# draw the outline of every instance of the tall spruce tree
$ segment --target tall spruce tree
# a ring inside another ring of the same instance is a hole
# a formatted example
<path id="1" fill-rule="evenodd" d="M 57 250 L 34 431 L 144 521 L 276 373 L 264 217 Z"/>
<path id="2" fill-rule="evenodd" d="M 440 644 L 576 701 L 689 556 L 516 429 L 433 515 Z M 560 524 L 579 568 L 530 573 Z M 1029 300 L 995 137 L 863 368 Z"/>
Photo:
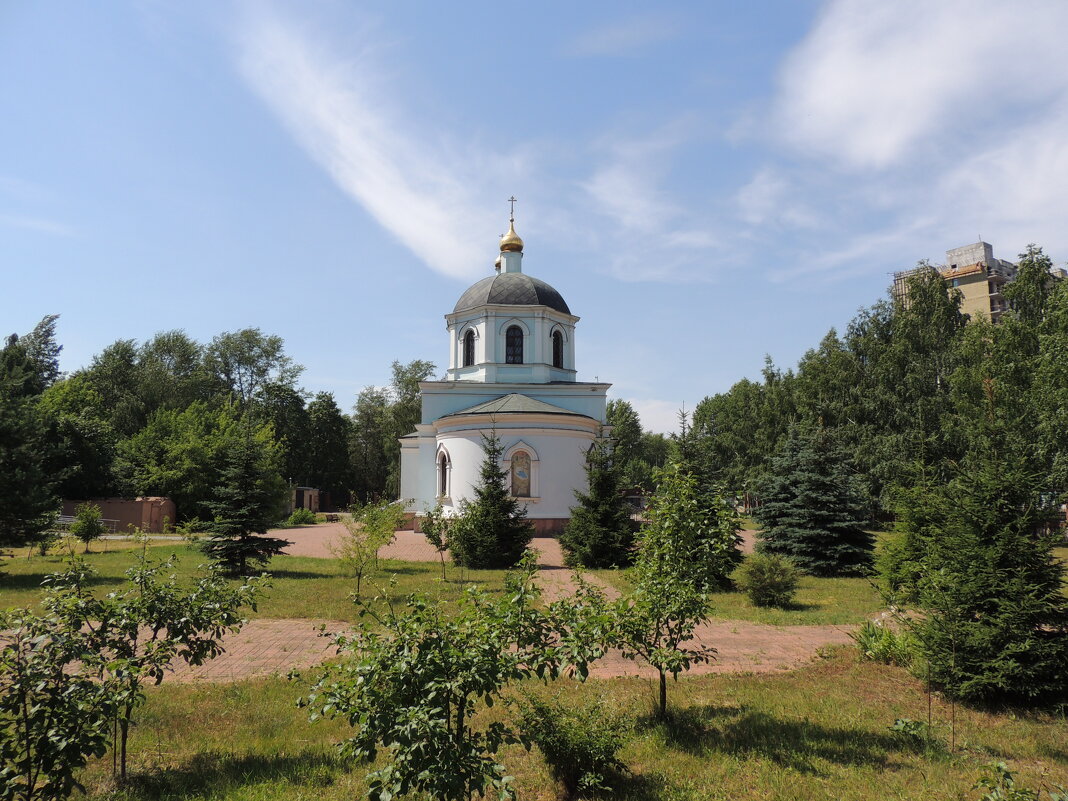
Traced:
<path id="1" fill-rule="evenodd" d="M 286 486 L 279 473 L 277 449 L 272 439 L 270 427 L 254 429 L 246 416 L 239 432 L 231 442 L 214 500 L 207 504 L 214 514 L 213 534 L 202 546 L 205 553 L 223 566 L 228 573 L 240 575 L 246 572 L 250 563 L 264 564 L 291 543 L 279 538 L 262 536 L 280 517 Z"/>
<path id="2" fill-rule="evenodd" d="M 512 497 L 506 484 L 506 472 L 499 467 L 503 449 L 495 432 L 483 437 L 484 459 L 480 469 L 479 483 L 474 489 L 475 495 L 472 501 L 463 505 L 460 516 L 451 528 L 450 549 L 457 564 L 471 568 L 496 569 L 513 567 L 519 560 L 533 537 L 533 529 L 526 517 L 526 510 L 516 498 Z"/>
<path id="3" fill-rule="evenodd" d="M 52 470 L 49 463 L 53 448 L 50 443 L 49 426 L 40 406 L 39 393 L 44 389 L 34 360 L 17 336 L 12 335 L 0 351 L 0 547 L 18 546 L 36 541 L 52 523 L 60 505 L 53 488 L 63 475 Z"/>
<path id="4" fill-rule="evenodd" d="M 836 447 L 831 435 L 822 428 L 811 433 L 793 432 L 785 443 L 781 454 L 772 460 L 771 473 L 760 489 L 761 504 L 753 513 L 760 526 L 760 550 L 789 558 L 801 569 L 815 575 L 846 575 L 861 573 L 871 562 L 874 538 L 864 530 L 864 505 L 854 486 L 845 455 Z"/>
<path id="5" fill-rule="evenodd" d="M 578 504 L 571 509 L 571 518 L 560 538 L 569 565 L 591 568 L 610 568 L 627 566 L 632 562 L 634 539 L 637 527 L 631 516 L 631 510 L 621 493 L 620 471 L 611 444 L 607 438 L 599 437 L 588 451 L 585 466 L 587 485 L 586 491 L 574 491 Z"/>

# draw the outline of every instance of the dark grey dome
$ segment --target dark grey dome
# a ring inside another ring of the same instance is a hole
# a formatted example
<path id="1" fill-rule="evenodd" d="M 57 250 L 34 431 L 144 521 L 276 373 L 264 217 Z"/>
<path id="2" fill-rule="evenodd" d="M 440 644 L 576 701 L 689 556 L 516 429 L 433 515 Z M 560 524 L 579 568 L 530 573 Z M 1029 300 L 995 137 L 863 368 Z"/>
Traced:
<path id="1" fill-rule="evenodd" d="M 568 306 L 558 291 L 546 283 L 523 273 L 513 272 L 499 274 L 482 279 L 466 290 L 454 307 L 454 312 L 464 311 L 488 304 L 511 305 L 542 305 L 566 314 L 571 314 Z"/>

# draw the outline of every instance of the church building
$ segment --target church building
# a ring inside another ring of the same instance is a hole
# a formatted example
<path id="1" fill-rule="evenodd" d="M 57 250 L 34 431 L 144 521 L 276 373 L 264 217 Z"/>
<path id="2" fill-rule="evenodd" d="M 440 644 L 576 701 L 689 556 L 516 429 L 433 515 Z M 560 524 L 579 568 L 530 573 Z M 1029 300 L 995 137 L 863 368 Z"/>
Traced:
<path id="1" fill-rule="evenodd" d="M 449 343 L 448 380 L 420 382 L 422 418 L 415 431 L 401 439 L 401 496 L 408 512 L 417 517 L 440 502 L 447 512 L 456 512 L 462 501 L 472 499 L 484 457 L 483 436 L 495 432 L 503 448 L 502 464 L 513 496 L 521 500 L 538 534 L 557 534 L 567 524 L 577 489 L 585 489 L 585 456 L 606 421 L 606 394 L 610 384 L 577 381 L 575 330 L 578 320 L 556 288 L 523 272 L 524 242 L 515 232 L 513 213 L 507 235 L 502 236 L 494 273 L 468 288 L 445 317 Z"/>

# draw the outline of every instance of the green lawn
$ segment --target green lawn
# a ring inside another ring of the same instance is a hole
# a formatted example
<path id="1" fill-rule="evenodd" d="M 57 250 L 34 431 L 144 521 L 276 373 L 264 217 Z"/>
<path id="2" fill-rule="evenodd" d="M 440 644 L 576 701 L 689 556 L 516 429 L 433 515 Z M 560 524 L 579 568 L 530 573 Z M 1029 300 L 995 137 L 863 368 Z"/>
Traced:
<path id="1" fill-rule="evenodd" d="M 927 699 L 921 683 L 903 669 L 858 661 L 854 648 L 841 648 L 802 669 L 786 673 L 685 676 L 668 687 L 673 710 L 669 724 L 652 721 L 653 683 L 640 679 L 563 681 L 548 685 L 531 682 L 520 690 L 581 701 L 600 696 L 630 719 L 633 731 L 621 755 L 631 771 L 608 797 L 622 801 L 704 801 L 708 799 L 976 799 L 971 788 L 983 763 L 1005 760 L 1028 787 L 1068 783 L 1068 720 L 1054 715 L 956 710 L 958 751 L 928 753 L 887 730 L 898 717 L 927 720 Z M 224 684 L 165 684 L 147 689 L 148 701 L 135 715 L 130 758 L 132 782 L 120 792 L 111 787 L 109 756 L 88 766 L 83 776 L 91 801 L 146 801 L 150 799 L 329 801 L 362 797 L 367 765 L 342 765 L 332 745 L 345 736 L 345 726 L 333 720 L 311 724 L 295 702 L 312 682 L 313 670 L 293 681 L 276 678 Z M 271 563 L 275 584 L 256 616 L 352 619 L 352 579 L 342 575 L 338 561 L 280 556 Z M 718 593 L 714 599 L 717 616 L 789 625 L 808 623 L 851 624 L 879 611 L 879 595 L 865 579 L 804 579 L 797 609 L 782 611 L 754 609 L 740 593 Z M 451 603 L 462 591 L 458 570 L 448 567 L 449 581 L 441 582 L 439 565 L 383 562 L 372 580 L 381 583 L 396 575 L 395 596 L 419 589 Z M 4 562 L 7 575 L 0 576 L 0 608 L 38 603 L 40 578 L 63 567 L 62 557 L 24 557 Z M 508 771 L 515 776 L 520 798 L 553 801 L 558 795 L 540 754 L 513 747 L 501 754 Z M 113 549 L 87 557 L 100 571 L 98 590 L 103 593 L 119 586 L 123 570 L 134 564 L 135 552 Z M 182 542 L 149 549 L 156 558 L 175 552 L 180 558 L 179 574 L 192 575 L 204 558 Z M 939 737 L 948 742 L 949 708 L 936 696 L 933 705 Z M 498 591 L 502 573 L 468 570 L 467 578 Z M 598 571 L 597 575 L 625 590 L 630 579 L 626 572 Z M 510 715 L 508 704 L 480 713 L 484 721 Z"/>
<path id="2" fill-rule="evenodd" d="M 657 724 L 648 717 L 654 692 L 651 682 L 633 679 L 528 685 L 525 690 L 579 701 L 601 695 L 630 718 L 634 729 L 621 755 L 631 772 L 608 798 L 638 801 L 705 801 L 709 799 L 976 799 L 971 789 L 981 764 L 1004 759 L 1027 785 L 1068 784 L 1067 725 L 1063 717 L 957 710 L 957 753 L 925 753 L 887 729 L 898 717 L 926 720 L 927 700 L 920 683 L 902 669 L 859 662 L 852 649 L 840 649 L 808 668 L 783 674 L 686 677 L 668 687 L 674 711 L 670 724 Z M 149 702 L 138 715 L 131 745 L 132 787 L 120 794 L 110 794 L 109 763 L 105 758 L 84 772 L 90 799 L 261 799 L 334 801 L 361 797 L 367 765 L 344 766 L 335 758 L 332 745 L 344 736 L 345 727 L 333 720 L 311 724 L 294 703 L 310 680 L 310 672 L 294 683 L 276 679 L 221 685 L 167 685 L 149 690 Z M 553 800 L 557 794 L 539 752 L 514 747 L 503 752 L 504 764 L 516 779 L 520 799 Z M 949 708 L 936 697 L 934 711 L 939 737 L 948 741 Z M 481 720 L 509 715 L 507 708 L 493 708 Z"/>
<path id="3" fill-rule="evenodd" d="M 250 618 L 295 618 L 353 620 L 356 608 L 350 598 L 355 590 L 355 579 L 345 575 L 338 560 L 303 557 L 279 556 L 270 561 L 271 587 L 256 611 L 247 613 Z M 441 565 L 434 563 L 417 563 L 382 560 L 377 568 L 364 577 L 360 591 L 366 600 L 380 594 L 397 602 L 417 590 L 446 602 L 457 601 L 467 583 L 485 584 L 489 590 L 498 591 L 504 575 L 502 571 L 464 571 L 462 584 L 458 568 L 447 567 L 447 581 L 441 582 Z M 25 557 L 25 551 L 19 558 L 4 560 L 0 577 L 0 609 L 37 606 L 42 598 L 41 581 L 46 575 L 64 570 L 66 557 L 58 555 Z M 135 563 L 139 553 L 136 548 L 112 549 L 105 553 L 96 550 L 85 558 L 98 570 L 95 587 L 101 594 L 120 588 L 124 581 L 124 572 Z M 163 559 L 172 554 L 178 557 L 177 575 L 186 578 L 198 574 L 206 560 L 203 554 L 185 543 L 175 542 L 148 547 L 150 559 Z"/>
<path id="4" fill-rule="evenodd" d="M 757 622 L 780 626 L 799 625 L 848 625 L 860 623 L 879 614 L 884 609 L 879 593 L 870 580 L 863 578 L 819 578 L 807 576 L 802 579 L 793 607 L 786 609 L 769 609 L 753 606 L 744 593 L 735 591 L 712 594 L 712 616 L 716 618 Z M 599 570 L 590 572 L 625 594 L 632 589 L 633 583 L 630 571 Z"/>

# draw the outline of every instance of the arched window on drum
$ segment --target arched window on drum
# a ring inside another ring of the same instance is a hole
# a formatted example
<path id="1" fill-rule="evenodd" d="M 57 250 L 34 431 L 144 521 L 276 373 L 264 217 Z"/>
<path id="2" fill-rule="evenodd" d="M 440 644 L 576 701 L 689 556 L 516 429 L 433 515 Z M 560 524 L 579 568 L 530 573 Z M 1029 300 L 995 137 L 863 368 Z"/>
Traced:
<path id="1" fill-rule="evenodd" d="M 523 342 L 524 336 L 522 329 L 518 326 L 510 326 L 506 332 L 506 364 L 524 364 Z"/>
<path id="2" fill-rule="evenodd" d="M 552 347 L 552 363 L 554 368 L 564 368 L 564 341 L 562 332 L 558 330 L 553 332 L 551 339 Z"/>
<path id="3" fill-rule="evenodd" d="M 531 497 L 531 458 L 528 452 L 520 450 L 511 454 L 511 495 L 514 497 L 527 498 Z"/>
<path id="4" fill-rule="evenodd" d="M 469 329 L 464 335 L 463 339 L 462 354 L 462 366 L 465 367 L 473 366 L 475 362 L 475 336 L 474 331 Z"/>

